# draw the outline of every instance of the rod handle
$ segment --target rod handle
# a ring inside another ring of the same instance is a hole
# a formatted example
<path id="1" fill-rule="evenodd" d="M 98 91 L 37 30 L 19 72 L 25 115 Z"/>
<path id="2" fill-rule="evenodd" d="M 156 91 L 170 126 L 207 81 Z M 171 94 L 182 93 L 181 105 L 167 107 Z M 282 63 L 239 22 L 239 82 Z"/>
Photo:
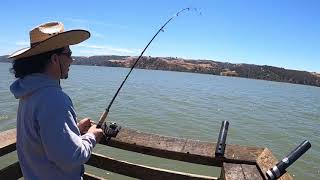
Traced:
<path id="1" fill-rule="evenodd" d="M 108 111 L 104 111 L 99 120 L 97 126 L 97 128 L 101 128 L 101 127 L 103 123 L 107 117 L 108 113 Z"/>

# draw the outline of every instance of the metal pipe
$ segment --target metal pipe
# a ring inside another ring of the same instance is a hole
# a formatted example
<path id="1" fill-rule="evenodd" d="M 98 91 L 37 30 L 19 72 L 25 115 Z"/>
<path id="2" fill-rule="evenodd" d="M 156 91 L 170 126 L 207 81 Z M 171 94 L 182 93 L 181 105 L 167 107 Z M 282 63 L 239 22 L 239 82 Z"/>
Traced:
<path id="1" fill-rule="evenodd" d="M 280 178 L 286 171 L 285 170 L 291 165 L 307 151 L 311 146 L 310 142 L 306 140 L 305 140 L 297 147 L 284 158 L 273 167 L 266 172 L 266 177 L 267 175 L 268 180 L 272 180 Z"/>
<path id="2" fill-rule="evenodd" d="M 215 156 L 219 157 L 223 157 L 224 155 L 226 144 L 226 140 L 228 131 L 229 123 L 228 121 L 223 121 L 221 125 L 218 141 L 216 145 Z"/>

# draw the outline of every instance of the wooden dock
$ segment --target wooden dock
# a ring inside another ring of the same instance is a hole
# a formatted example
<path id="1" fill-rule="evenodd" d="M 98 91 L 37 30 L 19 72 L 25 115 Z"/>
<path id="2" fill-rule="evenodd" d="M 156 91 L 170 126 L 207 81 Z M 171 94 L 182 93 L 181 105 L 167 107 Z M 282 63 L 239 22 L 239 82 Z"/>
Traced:
<path id="1" fill-rule="evenodd" d="M 251 147 L 238 145 L 226 145 L 225 154 L 223 158 L 215 156 L 215 150 L 216 144 L 214 143 L 195 140 L 170 137 L 146 133 L 130 129 L 122 128 L 116 138 L 111 139 L 109 142 L 103 141 L 99 143 L 101 144 L 129 151 L 136 152 L 163 158 L 212 166 L 221 167 L 221 172 L 220 177 L 207 176 L 187 173 L 169 170 L 142 165 L 119 160 L 102 155 L 94 153 L 86 164 L 101 169 L 139 179 L 152 179 L 156 180 L 169 179 L 181 179 L 214 180 L 218 179 L 225 180 L 262 180 L 266 179 L 265 172 L 270 168 L 274 166 L 278 161 L 268 148 Z M 12 129 L 0 133 L 0 157 L 16 150 L 16 129 Z M 12 164 L 0 170 L 0 179 L 17 179 L 23 176 L 20 169 L 19 162 L 12 162 Z M 101 180 L 102 178 L 85 172 L 84 179 Z M 292 180 L 292 178 L 287 172 L 279 179 L 284 180 Z"/>

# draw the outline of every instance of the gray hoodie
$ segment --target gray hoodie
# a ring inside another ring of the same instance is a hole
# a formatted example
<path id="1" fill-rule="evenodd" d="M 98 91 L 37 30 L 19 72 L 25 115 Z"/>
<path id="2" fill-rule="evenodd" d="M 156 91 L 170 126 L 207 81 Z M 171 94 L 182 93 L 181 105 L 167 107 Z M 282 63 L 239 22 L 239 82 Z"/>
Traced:
<path id="1" fill-rule="evenodd" d="M 17 151 L 20 165 L 25 179 L 60 179 L 81 179 L 84 169 L 83 165 L 90 157 L 92 150 L 96 143 L 94 135 L 90 133 L 81 136 L 76 123 L 76 116 L 71 99 L 62 90 L 57 80 L 52 79 L 46 74 L 36 73 L 17 80 L 10 86 L 10 90 L 19 101 L 19 105 L 17 115 Z"/>

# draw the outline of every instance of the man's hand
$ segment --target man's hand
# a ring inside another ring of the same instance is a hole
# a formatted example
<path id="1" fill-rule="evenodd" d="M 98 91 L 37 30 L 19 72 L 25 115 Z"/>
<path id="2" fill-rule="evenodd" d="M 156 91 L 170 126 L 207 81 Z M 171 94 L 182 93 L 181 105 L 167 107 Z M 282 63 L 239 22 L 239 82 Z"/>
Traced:
<path id="1" fill-rule="evenodd" d="M 88 133 L 90 133 L 94 134 L 95 138 L 97 143 L 100 142 L 100 141 L 103 136 L 103 130 L 101 128 L 97 128 L 96 125 L 93 125 L 89 128 Z"/>
<path id="2" fill-rule="evenodd" d="M 85 134 L 87 132 L 94 122 L 89 118 L 85 118 L 81 120 L 77 123 L 77 125 L 79 129 L 81 134 Z"/>

